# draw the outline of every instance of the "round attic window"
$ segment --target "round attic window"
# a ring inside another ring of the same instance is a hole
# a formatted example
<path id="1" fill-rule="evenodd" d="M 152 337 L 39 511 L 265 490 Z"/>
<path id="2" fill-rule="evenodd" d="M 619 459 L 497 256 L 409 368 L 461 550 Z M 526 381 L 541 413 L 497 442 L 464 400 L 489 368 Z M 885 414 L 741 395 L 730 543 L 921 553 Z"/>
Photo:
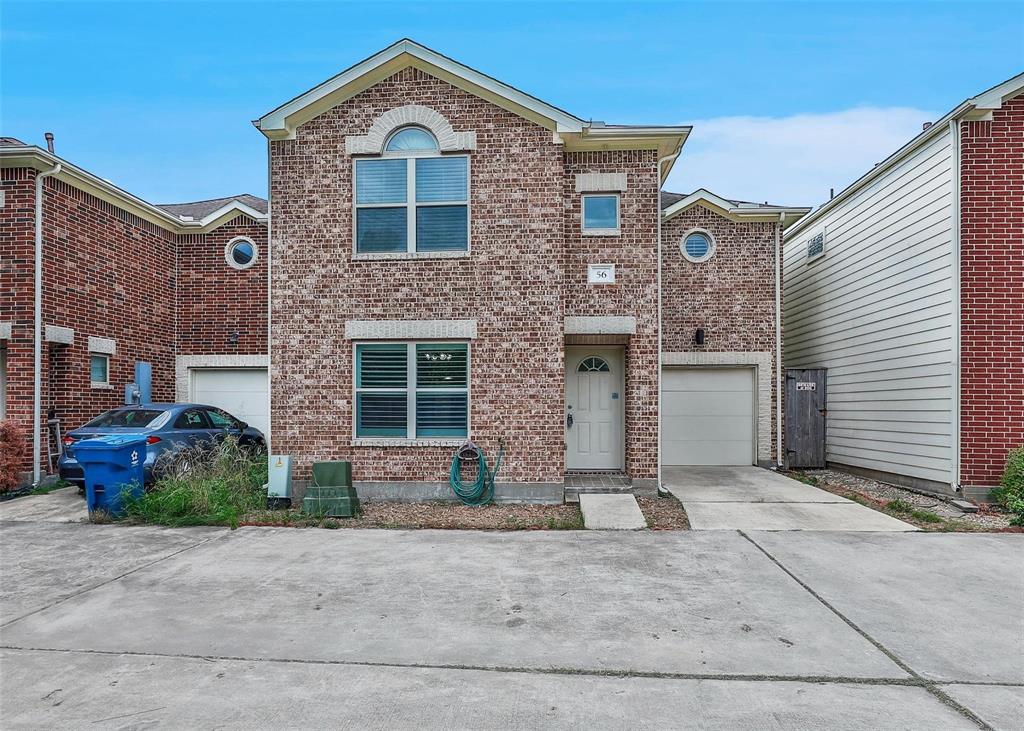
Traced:
<path id="1" fill-rule="evenodd" d="M 258 258 L 258 250 L 256 246 L 250 239 L 243 237 L 237 237 L 228 242 L 225 248 L 225 259 L 230 266 L 236 269 L 242 270 L 247 269 L 254 265 Z"/>
<path id="2" fill-rule="evenodd" d="M 698 263 L 706 261 L 712 257 L 715 251 L 715 245 L 714 240 L 708 232 L 695 229 L 686 234 L 680 242 L 680 248 L 684 258 L 691 262 Z"/>

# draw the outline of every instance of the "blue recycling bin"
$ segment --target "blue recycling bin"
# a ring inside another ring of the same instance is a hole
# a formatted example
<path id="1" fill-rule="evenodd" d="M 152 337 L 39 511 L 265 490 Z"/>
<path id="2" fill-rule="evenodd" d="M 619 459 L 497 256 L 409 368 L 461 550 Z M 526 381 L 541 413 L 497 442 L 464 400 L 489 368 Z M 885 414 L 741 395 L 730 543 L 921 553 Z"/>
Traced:
<path id="1" fill-rule="evenodd" d="M 84 472 L 88 513 L 92 515 L 94 511 L 102 510 L 114 517 L 120 517 L 125 513 L 124 499 L 127 494 L 136 497 L 142 496 L 144 488 L 144 468 L 147 441 L 144 435 L 126 434 L 103 436 L 79 441 L 74 444 L 75 455 Z"/>

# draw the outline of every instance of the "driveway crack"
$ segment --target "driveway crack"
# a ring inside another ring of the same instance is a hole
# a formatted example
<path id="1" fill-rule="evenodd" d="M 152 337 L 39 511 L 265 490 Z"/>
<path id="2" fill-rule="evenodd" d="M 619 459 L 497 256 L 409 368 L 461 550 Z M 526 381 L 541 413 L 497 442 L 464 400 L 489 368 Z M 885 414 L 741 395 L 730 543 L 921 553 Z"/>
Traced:
<path id="1" fill-rule="evenodd" d="M 992 727 L 968 708 L 955 700 L 939 687 L 937 682 L 923 677 L 895 653 L 865 631 L 812 588 L 779 560 L 744 531 L 739 529 L 737 532 L 763 554 L 781 570 L 831 612 L 863 638 L 871 644 L 916 681 L 915 685 L 923 688 L 943 704 L 959 713 L 985 731 L 995 731 Z"/>

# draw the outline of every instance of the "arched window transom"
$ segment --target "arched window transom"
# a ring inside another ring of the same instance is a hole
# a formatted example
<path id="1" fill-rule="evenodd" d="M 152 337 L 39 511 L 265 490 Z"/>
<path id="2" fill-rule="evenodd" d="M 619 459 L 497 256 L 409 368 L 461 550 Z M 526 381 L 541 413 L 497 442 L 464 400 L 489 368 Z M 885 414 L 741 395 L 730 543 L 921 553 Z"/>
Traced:
<path id="1" fill-rule="evenodd" d="M 581 373 L 588 372 L 610 372 L 610 368 L 605 360 L 599 357 L 592 356 L 584 359 L 577 368 L 577 372 Z"/>
<path id="2" fill-rule="evenodd" d="M 419 127 L 405 127 L 393 133 L 388 140 L 385 146 L 385 152 L 392 153 L 431 152 L 439 152 L 439 146 L 437 141 L 431 133 Z"/>

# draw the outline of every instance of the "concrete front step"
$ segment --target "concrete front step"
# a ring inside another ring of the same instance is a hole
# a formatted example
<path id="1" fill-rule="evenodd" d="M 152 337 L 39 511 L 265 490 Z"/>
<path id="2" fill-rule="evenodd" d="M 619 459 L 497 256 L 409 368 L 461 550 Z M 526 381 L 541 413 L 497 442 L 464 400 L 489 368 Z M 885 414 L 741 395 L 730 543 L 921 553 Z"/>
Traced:
<path id="1" fill-rule="evenodd" d="M 583 493 L 578 495 L 585 528 L 596 530 L 638 530 L 647 528 L 646 520 L 634 496 L 630 494 Z"/>
<path id="2" fill-rule="evenodd" d="M 630 486 L 601 486 L 597 485 L 593 486 L 565 487 L 565 503 L 579 503 L 581 494 L 601 494 L 632 495 L 634 489 Z"/>

